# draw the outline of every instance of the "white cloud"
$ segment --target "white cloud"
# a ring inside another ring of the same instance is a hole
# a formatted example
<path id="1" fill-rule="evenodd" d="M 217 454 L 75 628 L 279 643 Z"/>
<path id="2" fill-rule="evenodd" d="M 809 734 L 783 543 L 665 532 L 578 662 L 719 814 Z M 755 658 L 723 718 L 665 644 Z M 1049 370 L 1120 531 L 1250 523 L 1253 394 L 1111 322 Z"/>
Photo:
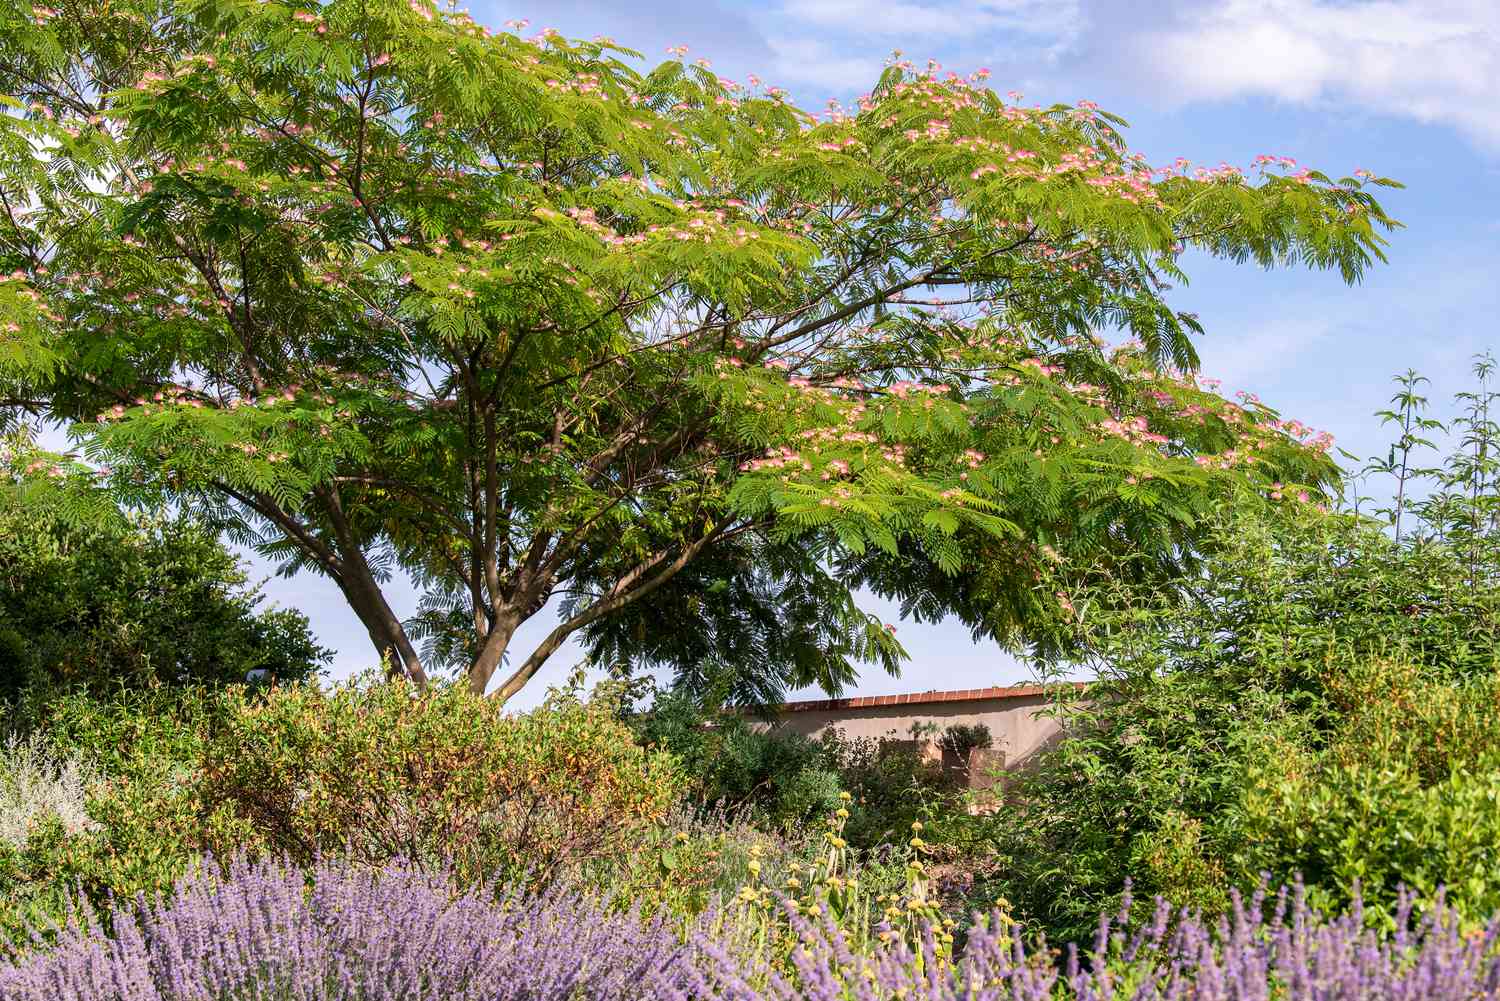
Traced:
<path id="1" fill-rule="evenodd" d="M 848 54 L 815 38 L 775 36 L 767 39 L 773 54 L 773 70 L 770 75 L 775 83 L 800 83 L 825 88 L 829 94 L 842 94 L 853 89 L 868 90 L 875 85 L 884 67 L 880 53 L 866 50 L 858 54 Z"/>
<path id="2" fill-rule="evenodd" d="M 1263 95 L 1295 103 L 1347 102 L 1368 110 L 1454 126 L 1485 145 L 1500 147 L 1500 107 L 1492 93 L 1500 75 L 1500 4 L 1493 0 L 1388 0 L 1350 4 L 1333 0 L 1229 0 L 1211 7 L 1195 7 L 1128 31 L 1116 40 L 1118 57 L 1156 84 L 1158 91 L 1182 102 Z"/>
<path id="3" fill-rule="evenodd" d="M 937 0 L 933 2 L 881 2 L 877 0 L 787 0 L 781 6 L 781 16 L 809 27 L 848 33 L 853 36 L 887 35 L 905 39 L 934 38 L 950 41 L 980 32 L 1006 31 L 1035 36 L 1059 37 L 1069 35 L 1080 24 L 1077 0 Z"/>
<path id="4" fill-rule="evenodd" d="M 982 64 L 1052 77 L 1104 71 L 1120 79 L 1141 82 L 1165 102 L 1183 104 L 1262 96 L 1297 104 L 1342 106 L 1454 127 L 1483 146 L 1500 150 L 1500 103 L 1491 92 L 1500 80 L 1500 0 L 989 0 L 782 0 L 766 23 L 777 25 L 772 44 L 776 73 L 787 81 L 845 92 L 869 86 L 891 48 L 901 47 L 916 62 L 940 51 L 954 68 L 965 72 Z"/>
<path id="5" fill-rule="evenodd" d="M 954 69 L 968 72 L 999 57 L 1052 60 L 1072 45 L 1085 21 L 1075 0 L 783 0 L 773 17 L 778 33 L 768 41 L 776 55 L 775 71 L 780 81 L 818 85 L 839 93 L 872 87 L 892 51 L 899 48 L 905 57 L 921 64 L 941 50 Z"/>
<path id="6" fill-rule="evenodd" d="M 1223 380 L 1227 388 L 1255 390 L 1259 382 L 1267 376 L 1297 363 L 1298 358 L 1335 333 L 1340 323 L 1325 317 L 1287 310 L 1271 317 L 1259 316 L 1249 317 L 1235 330 L 1233 324 L 1220 324 L 1197 345 L 1203 360 L 1203 373 Z"/>

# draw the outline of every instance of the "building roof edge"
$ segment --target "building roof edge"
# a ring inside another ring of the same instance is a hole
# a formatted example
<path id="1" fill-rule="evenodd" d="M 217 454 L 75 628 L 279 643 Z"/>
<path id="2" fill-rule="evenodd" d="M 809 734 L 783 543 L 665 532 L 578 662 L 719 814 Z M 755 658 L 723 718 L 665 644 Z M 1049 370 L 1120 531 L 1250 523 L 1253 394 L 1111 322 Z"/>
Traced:
<path id="1" fill-rule="evenodd" d="M 1079 689 L 1087 687 L 1088 682 L 1062 682 L 1048 685 L 1034 684 L 942 691 L 935 690 L 916 693 L 794 701 L 785 703 L 775 709 L 778 714 L 812 711 L 835 711 L 857 709 L 893 707 L 914 707 L 923 705 L 1033 697 L 1053 694 L 1060 687 Z"/>

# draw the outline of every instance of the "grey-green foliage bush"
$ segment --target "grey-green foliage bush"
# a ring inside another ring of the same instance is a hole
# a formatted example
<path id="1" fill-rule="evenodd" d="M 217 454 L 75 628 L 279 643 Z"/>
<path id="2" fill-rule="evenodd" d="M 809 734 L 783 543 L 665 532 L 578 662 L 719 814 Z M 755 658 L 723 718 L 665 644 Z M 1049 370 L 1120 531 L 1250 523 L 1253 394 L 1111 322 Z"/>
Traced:
<path id="1" fill-rule="evenodd" d="M 251 670 L 288 682 L 310 676 L 326 662 L 330 654 L 316 643 L 305 616 L 291 609 L 262 609 L 263 598 L 235 557 L 207 529 L 183 517 L 133 517 L 112 509 L 88 520 L 76 518 L 66 492 L 23 490 L 0 471 L 0 700 L 15 700 L 27 689 L 83 688 L 106 694 L 122 685 L 242 683 Z"/>
<path id="2" fill-rule="evenodd" d="M 0 740 L 0 841 L 11 847 L 23 846 L 31 832 L 53 819 L 66 831 L 81 831 L 96 826 L 86 809 L 86 800 L 91 786 L 100 779 L 96 769 L 78 753 L 61 753 L 39 734 L 24 735 L 13 733 Z"/>

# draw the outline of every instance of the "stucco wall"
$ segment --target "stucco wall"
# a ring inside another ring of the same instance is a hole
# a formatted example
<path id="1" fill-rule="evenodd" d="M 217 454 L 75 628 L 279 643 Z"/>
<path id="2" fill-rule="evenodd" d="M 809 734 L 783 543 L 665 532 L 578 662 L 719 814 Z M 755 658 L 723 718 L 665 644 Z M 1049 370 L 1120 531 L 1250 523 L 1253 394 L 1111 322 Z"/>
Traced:
<path id="1" fill-rule="evenodd" d="M 784 713 L 778 719 L 777 728 L 815 737 L 832 727 L 840 728 L 849 738 L 885 738 L 910 739 L 912 724 L 932 723 L 940 730 L 956 724 L 985 724 L 994 738 L 994 749 L 1004 752 L 1006 769 L 1024 765 L 1029 758 L 1061 732 L 1057 719 L 1037 714 L 1049 708 L 1051 702 L 1044 694 L 967 701 L 838 709 L 809 709 Z"/>

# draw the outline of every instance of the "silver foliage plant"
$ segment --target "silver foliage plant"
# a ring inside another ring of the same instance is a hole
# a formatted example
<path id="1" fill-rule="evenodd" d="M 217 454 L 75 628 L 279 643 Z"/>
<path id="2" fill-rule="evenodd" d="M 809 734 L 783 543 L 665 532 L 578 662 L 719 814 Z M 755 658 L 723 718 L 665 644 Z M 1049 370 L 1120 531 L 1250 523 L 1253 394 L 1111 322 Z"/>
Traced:
<path id="1" fill-rule="evenodd" d="M 96 825 L 86 811 L 87 790 L 99 779 L 96 770 L 79 756 L 59 753 L 41 736 L 11 734 L 0 745 L 0 841 L 20 848 L 38 824 L 55 816 L 70 833 L 91 829 Z"/>

